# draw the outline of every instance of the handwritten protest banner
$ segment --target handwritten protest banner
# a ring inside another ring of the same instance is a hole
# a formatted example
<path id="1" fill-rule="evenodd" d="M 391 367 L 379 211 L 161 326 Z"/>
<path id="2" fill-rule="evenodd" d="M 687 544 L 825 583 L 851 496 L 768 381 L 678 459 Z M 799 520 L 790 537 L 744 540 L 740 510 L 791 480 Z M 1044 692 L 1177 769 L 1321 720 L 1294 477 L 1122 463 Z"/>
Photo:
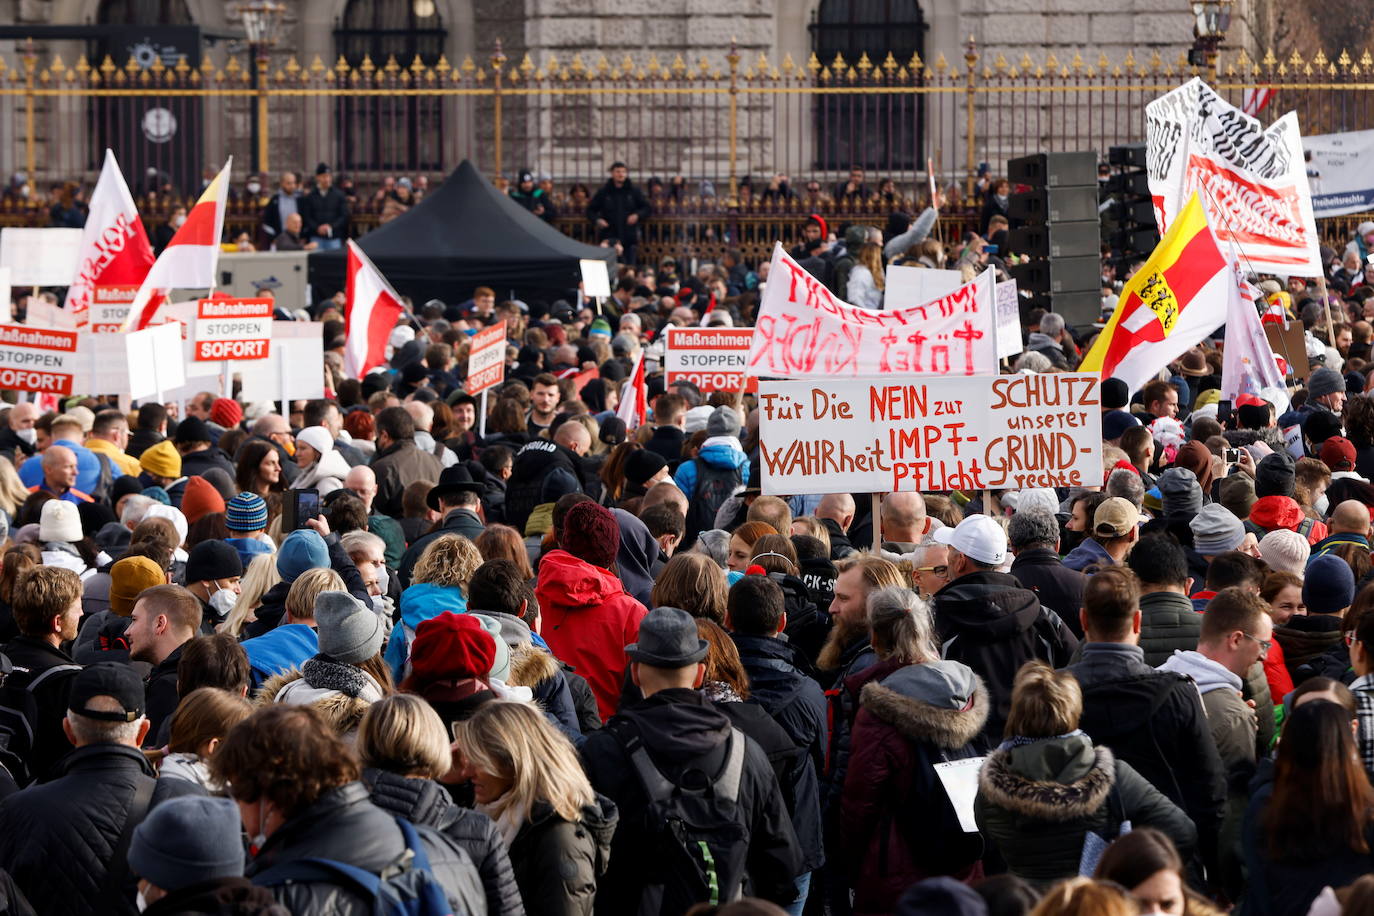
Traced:
<path id="1" fill-rule="evenodd" d="M 1219 243 L 1236 245 L 1251 271 L 1313 277 L 1324 274 L 1297 115 L 1291 111 L 1268 127 L 1224 100 L 1201 79 L 1196 78 L 1146 105 L 1148 178 L 1161 232 L 1165 231 L 1198 190 L 1208 221 Z"/>
<path id="2" fill-rule="evenodd" d="M 760 381 L 762 491 L 766 493 L 792 495 L 808 493 L 934 491 L 1097 485 L 1102 479 L 1099 380 L 1091 374 L 1073 373 L 890 380 Z"/>
<path id="3" fill-rule="evenodd" d="M 757 378 L 744 374 L 753 336 L 753 328 L 669 328 L 665 336 L 666 347 L 664 359 L 665 381 L 669 386 L 678 381 L 692 382 L 704 393 L 719 391 L 757 391 Z"/>
<path id="4" fill-rule="evenodd" d="M 878 311 L 859 308 L 840 300 L 776 244 L 767 284 L 760 303 L 746 369 L 748 375 L 795 378 L 857 378 L 895 374 L 972 376 L 997 372 L 996 337 L 994 331 L 994 278 L 990 270 L 945 296 L 923 304 Z"/>

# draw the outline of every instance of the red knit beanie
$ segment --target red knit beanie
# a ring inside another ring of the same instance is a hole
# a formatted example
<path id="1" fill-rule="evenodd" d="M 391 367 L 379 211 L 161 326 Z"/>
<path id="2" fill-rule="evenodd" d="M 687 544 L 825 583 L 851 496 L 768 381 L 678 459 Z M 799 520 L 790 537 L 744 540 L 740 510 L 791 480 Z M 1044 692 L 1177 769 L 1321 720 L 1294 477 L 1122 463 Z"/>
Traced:
<path id="1" fill-rule="evenodd" d="M 487 678 L 496 658 L 495 640 L 474 615 L 460 614 L 449 611 L 420 623 L 416 629 L 410 653 L 411 674 L 417 681 L 428 682 L 448 679 Z"/>
<path id="2" fill-rule="evenodd" d="M 559 535 L 560 545 L 570 554 L 595 566 L 608 569 L 613 564 L 619 548 L 620 534 L 615 518 L 609 510 L 590 500 L 575 504 L 568 512 Z"/>
<path id="3" fill-rule="evenodd" d="M 194 524 L 206 515 L 216 513 L 225 513 L 226 505 L 222 496 L 214 486 L 202 477 L 192 476 L 187 479 L 182 500 L 181 509 L 189 524 Z"/>
<path id="4" fill-rule="evenodd" d="M 213 400 L 210 412 L 210 417 L 213 422 L 227 429 L 235 428 L 243 419 L 243 409 L 235 400 L 221 397 Z"/>

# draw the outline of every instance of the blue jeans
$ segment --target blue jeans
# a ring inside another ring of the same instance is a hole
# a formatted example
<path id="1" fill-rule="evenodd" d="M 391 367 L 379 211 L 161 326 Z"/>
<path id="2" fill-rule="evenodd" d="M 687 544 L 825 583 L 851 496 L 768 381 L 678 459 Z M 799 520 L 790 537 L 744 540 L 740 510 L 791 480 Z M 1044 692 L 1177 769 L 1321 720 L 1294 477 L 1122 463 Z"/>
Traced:
<path id="1" fill-rule="evenodd" d="M 794 882 L 798 896 L 793 903 L 784 908 L 789 916 L 802 916 L 808 897 L 812 874 L 808 872 L 796 878 Z"/>
<path id="2" fill-rule="evenodd" d="M 335 238 L 327 238 L 318 236 L 314 236 L 311 240 L 315 242 L 318 250 L 333 250 L 340 249 L 343 243 L 341 239 Z"/>

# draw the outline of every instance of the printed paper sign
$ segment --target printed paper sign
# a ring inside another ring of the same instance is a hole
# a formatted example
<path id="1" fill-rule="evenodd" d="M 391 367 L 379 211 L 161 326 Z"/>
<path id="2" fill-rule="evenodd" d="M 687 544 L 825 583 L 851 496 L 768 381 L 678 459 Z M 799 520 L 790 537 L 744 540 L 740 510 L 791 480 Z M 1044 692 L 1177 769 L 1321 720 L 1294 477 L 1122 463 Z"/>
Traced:
<path id="1" fill-rule="evenodd" d="M 473 396 L 503 383 L 505 369 L 505 353 L 507 342 L 505 320 L 479 331 L 471 338 L 468 362 L 468 375 L 466 381 L 466 392 Z"/>
<path id="2" fill-rule="evenodd" d="M 757 392 L 757 378 L 745 374 L 753 333 L 753 328 L 669 328 L 665 336 L 664 368 L 666 385 L 679 381 L 693 382 L 704 394 L 718 390 Z"/>
<path id="3" fill-rule="evenodd" d="M 65 396 L 73 393 L 73 377 L 76 372 L 78 333 L 70 331 L 33 328 L 15 325 L 0 325 L 0 389 L 43 392 Z"/>
<path id="4" fill-rule="evenodd" d="M 1258 121 L 1219 97 L 1204 81 L 1196 78 L 1147 105 L 1147 152 L 1149 183 L 1161 233 L 1165 232 L 1195 192 L 1199 193 L 1208 221 L 1219 243 L 1234 243 L 1250 271 L 1302 276 L 1323 276 L 1323 271 L 1297 116 L 1291 111 L 1266 129 Z"/>
<path id="5" fill-rule="evenodd" d="M 770 274 L 756 319 L 746 373 L 763 377 L 832 379 L 902 375 L 968 376 L 997 373 L 997 358 L 994 322 L 994 273 L 986 271 L 948 295 L 923 304 L 880 311 L 862 309 L 837 299 L 825 286 L 775 244 Z"/>
<path id="6" fill-rule="evenodd" d="M 848 492 L 944 491 L 1094 485 L 1102 480 L 1100 397 L 1097 376 L 1082 373 L 932 378 L 914 380 L 760 381 L 762 492 L 779 495 Z"/>
<path id="7" fill-rule="evenodd" d="M 978 832 L 974 810 L 974 805 L 978 789 L 978 776 L 987 757 L 974 757 L 960 760 L 939 762 L 932 765 L 957 816 L 961 827 L 965 833 L 974 833 Z"/>
<path id="8" fill-rule="evenodd" d="M 267 358 L 269 354 L 273 320 L 274 302 L 270 299 L 200 299 L 197 305 L 194 357 L 196 361 L 251 360 Z"/>
<path id="9" fill-rule="evenodd" d="M 586 296 L 596 298 L 605 298 L 611 295 L 609 277 L 606 262 L 598 259 L 583 259 L 579 261 L 583 287 L 583 291 Z"/>
<path id="10" fill-rule="evenodd" d="M 1015 280 L 996 284 L 995 298 L 996 302 L 996 323 L 997 355 L 999 359 L 1005 359 L 1021 353 L 1023 348 L 1017 284 Z"/>
<path id="11" fill-rule="evenodd" d="M 131 304 L 138 291 L 138 285 L 103 286 L 94 287 L 91 303 L 89 309 L 90 333 L 118 333 L 124 324 Z"/>
<path id="12" fill-rule="evenodd" d="M 1331 134 L 1302 137 L 1302 146 L 1310 158 L 1306 166 L 1314 213 L 1318 219 L 1374 211 L 1374 129 Z"/>
<path id="13" fill-rule="evenodd" d="M 10 267 L 12 271 L 12 284 L 22 287 L 66 287 L 74 281 L 79 264 L 80 249 L 83 230 L 71 228 L 4 228 L 0 233 L 0 266 Z"/>

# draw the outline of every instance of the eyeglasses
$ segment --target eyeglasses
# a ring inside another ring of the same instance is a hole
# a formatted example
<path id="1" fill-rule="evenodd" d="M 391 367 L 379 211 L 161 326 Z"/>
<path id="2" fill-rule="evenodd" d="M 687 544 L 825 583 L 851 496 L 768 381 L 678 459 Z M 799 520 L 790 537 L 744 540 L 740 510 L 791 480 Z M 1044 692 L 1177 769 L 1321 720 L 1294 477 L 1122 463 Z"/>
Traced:
<path id="1" fill-rule="evenodd" d="M 1261 640 L 1248 633 L 1240 631 L 1243 636 L 1255 642 L 1259 645 L 1262 655 L 1267 654 L 1273 645 L 1272 641 Z"/>
<path id="2" fill-rule="evenodd" d="M 937 577 L 943 578 L 947 576 L 948 570 L 948 565 L 941 565 L 939 566 L 919 567 L 915 568 L 917 572 L 929 572 L 933 574 Z"/>

